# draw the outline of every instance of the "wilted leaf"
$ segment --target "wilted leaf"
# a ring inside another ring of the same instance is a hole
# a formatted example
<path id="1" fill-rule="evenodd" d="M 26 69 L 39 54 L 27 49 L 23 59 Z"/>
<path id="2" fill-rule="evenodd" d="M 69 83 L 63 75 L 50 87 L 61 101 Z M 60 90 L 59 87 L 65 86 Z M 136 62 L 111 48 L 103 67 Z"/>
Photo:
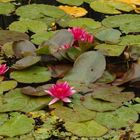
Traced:
<path id="1" fill-rule="evenodd" d="M 6 91 L 8 91 L 16 87 L 17 86 L 17 82 L 13 80 L 8 80 L 10 81 L 4 81 L 0 82 L 0 94 L 1 94 Z"/>
<path id="2" fill-rule="evenodd" d="M 138 115 L 136 111 L 130 108 L 126 107 L 122 107 L 120 108 L 115 111 L 111 112 L 97 113 L 96 117 L 96 121 L 103 125 L 108 127 L 109 128 L 113 128 L 117 129 L 131 125 L 138 120 Z"/>
<path id="3" fill-rule="evenodd" d="M 36 88 L 29 86 L 28 86 L 21 88 L 21 92 L 26 95 L 35 96 L 44 96 L 49 94 L 44 91 L 45 90 L 49 89 L 52 85 L 53 84 L 45 84 L 47 85 L 39 86 Z"/>
<path id="4" fill-rule="evenodd" d="M 14 31 L 4 30 L 0 30 L 0 45 L 4 45 L 5 43 L 10 42 L 18 41 L 27 39 L 28 41 L 29 38 L 27 34 Z"/>
<path id="5" fill-rule="evenodd" d="M 66 122 L 64 125 L 67 130 L 68 131 L 72 132 L 72 133 L 81 137 L 81 136 L 88 137 L 99 137 L 105 134 L 106 132 L 107 134 L 108 129 L 105 127 L 96 122 L 97 121 L 92 120 L 91 121 L 83 122 L 84 123 L 70 122 Z"/>
<path id="6" fill-rule="evenodd" d="M 0 131 L 0 135 L 13 137 L 16 136 L 28 133 L 33 130 L 34 126 L 34 120 L 22 114 L 16 113 L 17 112 L 13 113 L 12 112 L 10 119 L 6 121 L 2 126 L 1 124 Z"/>
<path id="7" fill-rule="evenodd" d="M 38 56 L 27 56 L 19 60 L 13 65 L 12 64 L 12 68 L 19 70 L 21 70 L 31 66 L 35 64 L 40 61 L 40 57 Z"/>
<path id="8" fill-rule="evenodd" d="M 87 10 L 81 7 L 72 6 L 74 7 L 69 6 L 65 5 L 67 6 L 59 6 L 59 10 L 60 9 L 64 11 L 68 14 L 75 17 L 81 17 L 87 14 L 88 13 Z"/>
<path id="9" fill-rule="evenodd" d="M 36 48 L 30 41 L 26 40 L 22 40 L 22 41 L 15 42 L 13 45 L 13 49 L 14 53 L 17 58 L 20 58 L 28 56 L 35 55 L 35 52 Z"/>
<path id="10" fill-rule="evenodd" d="M 72 69 L 64 78 L 64 80 L 69 81 L 76 81 L 81 83 L 85 83 L 88 84 L 95 81 L 101 77 L 105 69 L 106 65 L 105 59 L 103 55 L 96 51 L 88 51 L 90 52 L 86 52 L 79 56 L 76 60 Z"/>
<path id="11" fill-rule="evenodd" d="M 82 103 L 87 109 L 101 112 L 107 111 L 111 111 L 116 109 L 122 105 L 120 102 L 114 103 L 109 102 L 101 100 L 93 99 L 91 95 L 91 94 L 84 96 L 84 101 Z"/>

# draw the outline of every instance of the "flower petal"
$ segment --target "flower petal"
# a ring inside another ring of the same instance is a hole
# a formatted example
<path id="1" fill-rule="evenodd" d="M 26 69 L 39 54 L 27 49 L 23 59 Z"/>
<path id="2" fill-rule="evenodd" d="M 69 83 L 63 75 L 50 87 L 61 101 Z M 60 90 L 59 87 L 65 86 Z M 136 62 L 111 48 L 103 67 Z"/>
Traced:
<path id="1" fill-rule="evenodd" d="M 51 100 L 48 105 L 52 105 L 53 104 L 59 100 L 58 98 L 55 98 Z"/>
<path id="2" fill-rule="evenodd" d="M 68 98 L 66 97 L 62 99 L 62 101 L 66 102 L 70 102 L 72 101 Z"/>
<path id="3" fill-rule="evenodd" d="M 52 93 L 48 90 L 45 90 L 45 92 L 54 97 Z"/>

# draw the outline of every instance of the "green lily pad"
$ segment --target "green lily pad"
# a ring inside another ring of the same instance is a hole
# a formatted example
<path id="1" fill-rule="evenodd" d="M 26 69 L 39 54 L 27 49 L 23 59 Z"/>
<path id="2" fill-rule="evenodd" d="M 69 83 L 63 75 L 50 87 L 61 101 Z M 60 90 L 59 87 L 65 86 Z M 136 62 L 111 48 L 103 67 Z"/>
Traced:
<path id="1" fill-rule="evenodd" d="M 100 53 L 96 51 L 90 51 L 86 52 L 79 56 L 76 60 L 72 69 L 64 78 L 64 80 L 69 81 L 71 81 L 89 84 L 90 83 L 95 81 L 101 77 L 105 69 L 106 64 L 104 56 Z"/>
<path id="2" fill-rule="evenodd" d="M 8 91 L 16 87 L 17 86 L 17 82 L 13 80 L 8 80 L 10 81 L 4 81 L 0 82 L 0 94 L 1 94 L 6 91 Z"/>
<path id="3" fill-rule="evenodd" d="M 110 87 L 103 87 L 95 89 L 93 93 L 92 92 L 92 96 L 94 99 L 98 99 L 110 102 L 116 102 L 114 103 L 121 102 L 126 102 L 134 98 L 134 96 L 135 96 L 133 92 L 121 92 L 119 88 L 120 87 L 112 86 Z"/>
<path id="4" fill-rule="evenodd" d="M 9 120 L 7 120 L 2 126 L 1 124 L 0 131 L 0 135 L 5 136 L 13 137 L 16 136 L 28 133 L 32 131 L 34 127 L 34 120 L 32 119 L 27 117 L 26 115 L 20 114 L 16 112 L 14 114 L 13 112 Z"/>
<path id="5" fill-rule="evenodd" d="M 107 111 L 111 111 L 116 109 L 122 105 L 120 102 L 115 103 L 109 102 L 104 101 L 95 99 L 92 98 L 91 94 L 84 96 L 84 101 L 82 103 L 87 109 L 101 112 Z"/>
<path id="6" fill-rule="evenodd" d="M 140 15 L 134 14 L 122 14 L 120 15 L 110 16 L 106 18 L 102 21 L 102 24 L 107 27 L 112 27 L 114 28 L 119 27 L 123 32 L 127 34 L 127 33 L 134 32 L 139 32 L 140 28 L 140 23 L 139 25 L 140 21 Z"/>
<path id="7" fill-rule="evenodd" d="M 55 105 L 51 107 L 54 108 L 55 108 L 54 113 L 55 115 L 59 117 L 59 118 L 64 120 L 66 122 L 70 122 L 68 121 L 73 122 L 81 122 L 91 120 L 95 118 L 96 112 L 92 111 L 89 110 L 85 108 L 82 104 L 78 104 L 78 106 L 74 104 L 74 105 L 73 109 L 71 109 L 67 107 L 62 106 L 62 104 L 57 104 L 59 103 L 55 104 Z"/>
<path id="8" fill-rule="evenodd" d="M 96 117 L 96 121 L 105 126 L 109 128 L 113 128 L 117 129 L 131 125 L 138 120 L 138 115 L 136 111 L 130 108 L 126 107 L 125 108 L 124 106 L 120 108 L 115 111 L 111 112 L 97 113 Z"/>
<path id="9" fill-rule="evenodd" d="M 35 64 L 40 61 L 41 58 L 38 56 L 27 56 L 19 60 L 13 65 L 12 66 L 14 69 L 21 70 L 31 66 Z"/>
<path id="10" fill-rule="evenodd" d="M 66 13 L 62 10 L 55 6 L 48 5 L 42 4 L 29 4 L 31 5 L 27 5 L 19 7 L 16 11 L 16 14 L 22 18 L 35 19 L 37 19 L 47 16 L 55 18 L 59 18 L 65 15 Z"/>
<path id="11" fill-rule="evenodd" d="M 0 107 L 1 105 L 0 112 L 2 112 L 17 111 L 28 112 L 36 110 L 38 110 L 44 107 L 50 102 L 50 98 L 46 96 L 47 97 L 36 97 L 38 98 L 28 96 L 21 93 L 20 89 L 15 89 L 10 91 L 0 98 Z"/>
<path id="12" fill-rule="evenodd" d="M 96 11 L 99 12 L 107 14 L 120 14 L 121 12 L 122 11 L 129 12 L 133 10 L 133 7 L 130 5 L 129 4 L 117 1 L 109 0 L 111 1 L 100 0 L 96 0 L 92 2 L 91 1 L 90 6 L 91 8 Z"/>
<path id="13" fill-rule="evenodd" d="M 0 116 L 0 126 L 5 123 L 8 119 L 8 114 L 4 113 L 1 113 Z"/>
<path id="14" fill-rule="evenodd" d="M 121 32 L 118 30 L 110 28 L 102 28 L 98 30 L 94 33 L 94 36 L 98 39 L 107 43 L 114 44 L 118 43 L 120 40 L 120 38 Z"/>
<path id="15" fill-rule="evenodd" d="M 31 36 L 32 40 L 31 41 L 36 44 L 39 45 L 50 38 L 51 37 L 57 32 L 54 31 L 51 31 L 47 32 L 40 32 L 35 34 Z"/>
<path id="16" fill-rule="evenodd" d="M 19 32 L 6 30 L 0 30 L 0 45 L 3 45 L 8 42 L 12 42 L 16 41 L 23 40 L 27 39 L 28 41 L 29 37 L 27 34 Z"/>
<path id="17" fill-rule="evenodd" d="M 126 47 L 125 45 L 117 45 L 103 44 L 98 44 L 100 45 L 96 45 L 95 48 L 96 49 L 102 53 L 107 56 L 120 56 L 122 54 Z"/>
<path id="18" fill-rule="evenodd" d="M 15 6 L 11 3 L 1 3 L 0 1 L 0 14 L 9 14 L 15 10 Z"/>
<path id="19" fill-rule="evenodd" d="M 32 67 L 31 67 L 27 69 L 19 71 L 14 71 L 10 73 L 10 77 L 13 79 L 14 79 L 19 82 L 24 83 L 40 83 L 49 81 L 51 78 L 51 73 L 47 70 L 48 69 L 44 67 L 34 66 Z"/>
<path id="20" fill-rule="evenodd" d="M 97 123 L 96 121 L 92 120 L 91 121 L 83 122 L 84 123 L 68 122 L 64 124 L 64 125 L 67 131 L 69 131 L 74 134 L 81 137 L 83 136 L 86 137 L 99 137 L 105 134 L 106 132 L 107 134 L 108 129 L 105 127 Z"/>
<path id="21" fill-rule="evenodd" d="M 70 19 L 72 20 L 68 21 L 68 26 L 70 27 L 74 27 L 74 26 L 87 28 L 91 29 L 95 29 L 101 27 L 101 23 L 93 20 L 94 19 L 88 18 L 73 18 L 75 19 Z"/>
<path id="22" fill-rule="evenodd" d="M 79 6 L 85 1 L 83 0 L 56 0 L 59 2 L 64 4 L 71 5 Z"/>
<path id="23" fill-rule="evenodd" d="M 140 133 L 140 124 L 139 123 L 135 123 L 132 130 L 136 133 Z"/>
<path id="24" fill-rule="evenodd" d="M 121 37 L 121 43 L 120 41 L 119 45 L 124 45 L 131 46 L 135 45 L 136 47 L 136 45 L 140 46 L 140 35 L 128 35 Z"/>
<path id="25" fill-rule="evenodd" d="M 47 25 L 43 22 L 38 20 L 24 19 L 20 19 L 22 20 L 12 22 L 9 26 L 9 30 L 14 31 L 24 32 L 28 32 L 28 30 L 34 32 L 35 33 L 47 30 Z"/>

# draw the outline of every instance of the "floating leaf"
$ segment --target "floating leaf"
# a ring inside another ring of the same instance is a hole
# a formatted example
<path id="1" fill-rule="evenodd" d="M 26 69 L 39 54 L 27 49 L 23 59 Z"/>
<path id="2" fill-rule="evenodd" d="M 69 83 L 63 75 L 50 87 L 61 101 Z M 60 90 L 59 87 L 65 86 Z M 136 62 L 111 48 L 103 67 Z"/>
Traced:
<path id="1" fill-rule="evenodd" d="M 27 5 L 19 7 L 16 11 L 16 14 L 21 17 L 24 18 L 33 19 L 37 19 L 47 16 L 57 18 L 59 18 L 65 15 L 66 13 L 62 10 L 55 6 L 48 5 L 42 4 L 29 4 L 31 5 Z"/>
<path id="2" fill-rule="evenodd" d="M 26 40 L 30 39 L 29 38 L 27 34 L 14 31 L 2 30 L 0 30 L 0 45 L 4 45 L 5 43 L 10 42 L 22 40 L 28 39 Z"/>
<path id="3" fill-rule="evenodd" d="M 35 34 L 31 36 L 32 40 L 31 41 L 36 44 L 39 45 L 50 38 L 51 37 L 56 33 L 55 31 L 52 31 L 48 32 L 40 32 Z"/>
<path id="4" fill-rule="evenodd" d="M 121 2 L 111 0 L 107 1 L 103 0 L 96 0 L 92 2 L 91 1 L 90 6 L 91 8 L 96 11 L 99 12 L 107 14 L 120 14 L 121 12 L 122 11 L 129 12 L 133 10 L 133 7 L 131 5 Z"/>
<path id="5" fill-rule="evenodd" d="M 12 113 L 10 119 L 6 121 L 2 126 L 1 124 L 0 131 L 0 135 L 5 136 L 13 137 L 16 136 L 28 133 L 33 130 L 34 126 L 34 120 L 30 118 L 29 118 L 25 115 L 21 114 L 14 112 L 16 113 Z"/>
<path id="6" fill-rule="evenodd" d="M 90 93 L 88 96 L 87 94 L 84 98 L 84 101 L 82 103 L 87 109 L 101 112 L 114 110 L 122 105 L 122 104 L 118 102 L 119 103 L 113 103 L 100 100 L 94 99 L 90 96 L 92 95 Z"/>
<path id="7" fill-rule="evenodd" d="M 85 0 L 75 0 L 77 1 L 73 0 L 57 0 L 58 2 L 69 5 L 73 5 L 77 6 L 81 5 L 84 1 Z"/>
<path id="8" fill-rule="evenodd" d="M 92 111 L 91 111 L 87 109 L 83 106 L 81 105 L 83 104 L 78 104 L 78 106 L 74 104 L 74 105 L 73 109 L 71 109 L 67 107 L 65 107 L 60 104 L 56 104 L 53 106 L 51 107 L 56 109 L 52 112 L 61 119 L 62 119 L 66 122 L 81 122 L 91 120 L 94 118 L 95 118 L 96 112 Z"/>
<path id="9" fill-rule="evenodd" d="M 9 26 L 9 30 L 22 32 L 26 32 L 31 31 L 35 33 L 47 30 L 47 25 L 43 22 L 38 20 L 24 19 L 20 19 L 22 20 L 12 22 Z"/>
<path id="10" fill-rule="evenodd" d="M 1 113 L 0 116 L 0 126 L 5 123 L 8 119 L 8 114 L 4 113 Z"/>
<path id="11" fill-rule="evenodd" d="M 35 98 L 25 95 L 21 93 L 20 89 L 15 89 L 10 91 L 0 98 L 0 107 L 1 105 L 0 112 L 2 112 L 17 111 L 28 112 L 36 110 L 38 110 L 44 107 L 50 102 L 50 98 L 48 97 L 41 97 Z"/>
<path id="12" fill-rule="evenodd" d="M 19 60 L 13 65 L 12 64 L 12 68 L 19 70 L 21 70 L 31 66 L 35 64 L 40 61 L 40 57 L 38 56 L 27 56 Z"/>
<path id="13" fill-rule="evenodd" d="M 107 128 L 106 128 L 103 126 L 97 123 L 96 121 L 92 120 L 90 121 L 85 122 L 81 123 L 73 122 L 68 122 L 64 124 L 64 125 L 67 130 L 68 131 L 72 132 L 72 133 L 81 137 L 83 136 L 86 137 L 99 137 L 103 135 L 108 132 Z"/>
<path id="14" fill-rule="evenodd" d="M 126 107 L 122 107 L 120 108 L 115 111 L 111 112 L 97 113 L 96 117 L 96 121 L 103 125 L 108 127 L 109 128 L 113 128 L 117 129 L 131 125 L 138 120 L 138 115 L 136 111 L 130 108 Z"/>
<path id="15" fill-rule="evenodd" d="M 68 24 L 67 22 L 68 26 L 72 27 L 76 26 L 79 27 L 83 27 L 91 29 L 95 29 L 101 27 L 101 23 L 93 20 L 94 19 L 88 18 L 76 18 L 74 19 L 70 19 L 72 20 L 68 21 Z"/>
<path id="16" fill-rule="evenodd" d="M 80 7 L 72 6 L 74 7 L 69 6 L 65 5 L 67 6 L 59 6 L 60 9 L 64 11 L 68 14 L 75 17 L 81 17 L 87 14 L 89 12 L 85 11 L 87 10 L 81 7 Z"/>
<path id="17" fill-rule="evenodd" d="M 8 80 L 10 81 L 4 81 L 0 82 L 0 94 L 1 94 L 6 91 L 10 90 L 16 87 L 17 86 L 17 82 L 13 80 Z"/>
<path id="18" fill-rule="evenodd" d="M 107 27 L 112 27 L 114 28 L 119 27 L 123 32 L 127 34 L 127 33 L 132 32 L 139 32 L 140 26 L 140 24 L 138 24 L 140 21 L 140 15 L 136 14 L 122 14 L 120 15 L 110 16 L 106 18 L 102 21 L 102 24 Z"/>
<path id="19" fill-rule="evenodd" d="M 89 84 L 90 83 L 95 81 L 101 77 L 105 69 L 106 64 L 104 56 L 98 52 L 94 51 L 88 51 L 90 52 L 86 52 L 79 56 L 76 60 L 72 69 L 64 78 L 64 80 L 72 81 Z"/>
<path id="20" fill-rule="evenodd" d="M 15 10 L 15 6 L 11 3 L 2 3 L 0 0 L 0 14 L 9 14 Z"/>
<path id="21" fill-rule="evenodd" d="M 27 69 L 19 71 L 13 71 L 10 75 L 11 78 L 14 79 L 19 82 L 24 83 L 40 83 L 48 81 L 51 79 L 51 73 L 47 70 L 48 69 L 44 67 L 34 66 L 32 67 L 31 67 Z"/>
<path id="22" fill-rule="evenodd" d="M 120 56 L 122 54 L 126 47 L 125 45 L 117 45 L 103 44 L 98 44 L 100 45 L 96 45 L 95 48 L 96 49 L 102 53 L 107 56 Z"/>
<path id="23" fill-rule="evenodd" d="M 121 32 L 115 29 L 109 28 L 102 28 L 98 30 L 94 33 L 94 36 L 98 39 L 107 43 L 114 44 L 118 43 L 120 40 L 120 38 Z"/>
<path id="24" fill-rule="evenodd" d="M 130 100 L 134 98 L 134 96 L 135 96 L 133 92 L 121 92 L 119 88 L 120 87 L 112 86 L 110 87 L 103 87 L 95 89 L 93 93 L 92 92 L 92 97 L 95 99 L 103 100 L 105 101 L 118 103 L 116 102 L 125 102 Z"/>
<path id="25" fill-rule="evenodd" d="M 36 55 L 35 52 L 36 48 L 35 45 L 33 45 L 30 41 L 26 40 L 21 40 L 23 41 L 14 42 L 13 47 L 14 55 L 18 58 L 26 57 L 27 56 Z"/>
<path id="26" fill-rule="evenodd" d="M 132 130 L 136 133 L 140 133 L 140 124 L 139 123 L 135 123 Z"/>

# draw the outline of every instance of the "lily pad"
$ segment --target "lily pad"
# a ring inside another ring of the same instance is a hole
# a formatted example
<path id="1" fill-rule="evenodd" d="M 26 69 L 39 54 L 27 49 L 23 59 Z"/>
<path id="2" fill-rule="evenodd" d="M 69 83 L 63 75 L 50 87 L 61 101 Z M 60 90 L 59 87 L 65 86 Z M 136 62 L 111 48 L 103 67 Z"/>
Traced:
<path id="1" fill-rule="evenodd" d="M 89 51 L 87 52 L 86 52 L 79 56 L 76 60 L 72 69 L 64 78 L 64 80 L 69 81 L 76 81 L 81 83 L 85 83 L 88 84 L 95 81 L 101 77 L 104 71 L 106 66 L 105 57 L 100 53 L 96 51 Z"/>
<path id="2" fill-rule="evenodd" d="M 65 15 L 66 13 L 62 10 L 55 6 L 48 5 L 42 4 L 29 4 L 31 5 L 27 5 L 19 7 L 16 11 L 16 14 L 22 18 L 34 19 L 38 19 L 46 16 L 57 18 L 59 18 Z"/>
<path id="3" fill-rule="evenodd" d="M 17 86 L 17 82 L 13 80 L 8 80 L 10 81 L 4 81 L 0 82 L 0 94 L 1 94 L 6 91 L 8 91 L 15 88 Z"/>
<path id="4" fill-rule="evenodd" d="M 132 130 L 136 133 L 140 133 L 140 124 L 139 123 L 135 123 Z"/>
<path id="5" fill-rule="evenodd" d="M 22 20 L 12 22 L 9 26 L 9 30 L 13 31 L 26 32 L 31 31 L 35 33 L 47 30 L 47 25 L 43 22 L 38 20 L 26 19 L 20 19 Z"/>
<path id="6" fill-rule="evenodd" d="M 140 26 L 138 23 L 140 22 L 140 15 L 136 14 L 122 14 L 120 15 L 110 16 L 106 18 L 102 21 L 102 24 L 107 27 L 112 27 L 114 28 L 119 27 L 123 32 L 127 34 L 127 33 L 132 32 L 139 32 Z"/>
<path id="7" fill-rule="evenodd" d="M 31 66 L 35 64 L 40 61 L 41 58 L 38 56 L 27 56 L 19 60 L 13 65 L 12 64 L 12 68 L 19 70 L 21 70 Z"/>
<path id="8" fill-rule="evenodd" d="M 6 30 L 0 30 L 0 45 L 4 45 L 5 43 L 10 42 L 16 41 L 23 40 L 27 39 L 28 41 L 29 37 L 27 34 L 19 32 Z"/>
<path id="9" fill-rule="evenodd" d="M 134 96 L 135 96 L 133 92 L 122 92 L 118 90 L 120 90 L 119 87 L 113 86 L 109 87 L 103 87 L 95 89 L 93 93 L 92 92 L 92 96 L 94 99 L 98 99 L 110 102 L 116 102 L 114 103 L 121 102 L 125 102 L 130 100 L 134 98 Z"/>
<path id="10" fill-rule="evenodd" d="M 11 3 L 4 3 L 0 2 L 0 14 L 9 14 L 15 10 L 15 6 Z"/>
<path id="11" fill-rule="evenodd" d="M 101 112 L 107 111 L 111 111 L 116 109 L 122 105 L 120 102 L 114 103 L 109 102 L 95 99 L 94 100 L 91 96 L 91 94 L 84 96 L 84 101 L 82 103 L 87 109 Z"/>
<path id="12" fill-rule="evenodd" d="M 72 20 L 68 21 L 68 23 L 67 23 L 69 27 L 74 27 L 74 26 L 87 28 L 91 29 L 95 29 L 101 27 L 101 23 L 93 20 L 94 19 L 88 18 L 73 18 L 75 19 L 70 19 Z"/>
<path id="13" fill-rule="evenodd" d="M 50 38 L 51 37 L 56 33 L 55 31 L 52 31 L 48 32 L 40 32 L 35 34 L 31 36 L 32 40 L 31 41 L 36 44 L 39 45 Z"/>
<path id="14" fill-rule="evenodd" d="M 65 123 L 64 125 L 67 131 L 69 131 L 78 136 L 83 137 L 81 136 L 86 137 L 99 137 L 105 134 L 106 132 L 107 134 L 108 129 L 105 127 L 96 122 L 97 121 L 92 120 L 91 121 L 83 122 L 84 123 L 69 122 Z"/>
<path id="15" fill-rule="evenodd" d="M 13 46 L 14 56 L 15 54 L 16 58 L 20 58 L 28 56 L 32 56 L 30 55 L 34 56 L 36 55 L 35 52 L 36 48 L 35 45 L 30 42 L 31 41 L 25 40 L 20 41 L 14 42 Z"/>
<path id="16" fill-rule="evenodd" d="M 96 117 L 96 121 L 103 125 L 108 127 L 109 128 L 113 128 L 117 129 L 131 125 L 138 120 L 138 115 L 136 111 L 130 108 L 126 107 L 124 107 L 124 106 L 120 108 L 115 111 L 111 112 L 97 113 Z"/>
<path id="17" fill-rule="evenodd" d="M 26 115 L 20 114 L 16 112 L 14 114 L 13 112 L 9 120 L 7 120 L 2 126 L 1 124 L 0 131 L 0 135 L 5 136 L 13 137 L 16 136 L 28 133 L 32 131 L 34 127 L 34 120 L 32 119 L 27 117 Z"/>
<path id="18" fill-rule="evenodd" d="M 0 112 L 2 112 L 17 111 L 28 112 L 36 110 L 38 110 L 44 107 L 50 102 L 50 98 L 48 97 L 41 97 L 35 98 L 22 94 L 20 90 L 22 89 L 15 89 L 10 91 L 0 98 L 0 107 L 1 105 Z"/>
<path id="19" fill-rule="evenodd" d="M 96 45 L 95 48 L 96 49 L 102 53 L 107 56 L 120 56 L 122 54 L 126 47 L 125 45 L 117 45 L 103 44 L 98 44 L 100 45 Z"/>
<path id="20" fill-rule="evenodd" d="M 110 28 L 102 28 L 98 30 L 94 33 L 94 36 L 98 39 L 107 43 L 114 44 L 118 43 L 120 40 L 120 38 L 121 32 L 118 30 Z"/>
<path id="21" fill-rule="evenodd" d="M 83 0 L 56 0 L 59 2 L 64 4 L 71 5 L 79 6 L 85 1 Z"/>
<path id="22" fill-rule="evenodd" d="M 100 0 L 96 0 L 92 2 L 91 1 L 90 6 L 91 8 L 96 11 L 99 12 L 107 14 L 120 14 L 121 12 L 122 11 L 129 12 L 133 10 L 133 7 L 130 5 L 129 4 L 117 1 L 109 0 L 110 1 Z"/>
<path id="23" fill-rule="evenodd" d="M 32 67 L 31 67 L 27 69 L 19 71 L 14 71 L 10 73 L 10 77 L 21 83 L 40 83 L 49 81 L 51 78 L 51 73 L 46 69 L 48 68 L 38 66 L 34 66 Z"/>

